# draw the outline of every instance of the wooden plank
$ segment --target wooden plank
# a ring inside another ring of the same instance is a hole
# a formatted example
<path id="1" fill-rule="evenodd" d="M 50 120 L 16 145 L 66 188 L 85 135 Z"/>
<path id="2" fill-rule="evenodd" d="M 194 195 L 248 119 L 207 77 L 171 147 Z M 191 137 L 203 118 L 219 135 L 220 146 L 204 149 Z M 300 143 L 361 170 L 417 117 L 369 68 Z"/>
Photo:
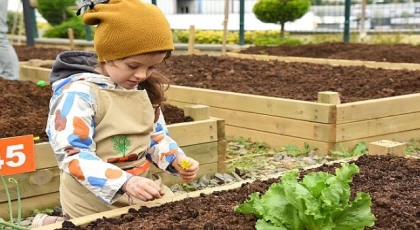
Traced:
<path id="1" fill-rule="evenodd" d="M 270 60 L 274 60 L 286 62 L 299 62 L 317 64 L 326 64 L 336 66 L 364 66 L 370 68 L 375 68 L 392 69 L 399 70 L 403 69 L 414 70 L 420 70 L 420 65 L 412 63 L 400 63 L 382 62 L 366 61 L 356 60 L 334 59 L 315 58 L 301 57 L 278 56 L 266 55 L 243 54 L 235 53 L 227 53 L 226 55 L 230 57 L 249 59 L 268 61 Z"/>
<path id="2" fill-rule="evenodd" d="M 10 178 L 14 178 L 18 182 L 20 190 L 20 194 L 21 198 L 31 197 L 46 194 L 53 192 L 58 191 L 59 186 L 60 174 L 60 170 L 57 168 L 46 169 L 40 170 L 33 172 L 14 175 L 5 177 L 6 181 Z M 13 200 L 17 199 L 17 195 L 16 184 L 7 182 L 7 186 L 10 194 L 11 199 Z M 0 198 L 0 202 L 4 202 L 7 201 L 7 197 L 2 195 Z M 0 194 L 5 194 L 5 188 L 2 186 L 0 186 Z"/>
<path id="3" fill-rule="evenodd" d="M 211 119 L 207 120 L 193 122 L 188 122 L 176 124 L 169 125 L 167 126 L 171 136 L 181 147 L 194 145 L 217 141 L 217 119 Z M 36 161 L 36 165 L 37 169 L 41 169 L 53 167 L 57 167 L 57 163 L 53 151 L 48 143 L 39 143 L 35 145 Z"/>
<path id="4" fill-rule="evenodd" d="M 151 168 L 151 172 L 161 176 L 162 179 L 165 185 L 170 186 L 177 183 L 184 183 L 183 180 L 175 176 L 174 176 L 162 171 L 154 166 Z M 199 171 L 198 171 L 196 179 L 198 180 L 201 176 L 206 175 L 212 176 L 217 173 L 218 167 L 218 163 L 209 163 L 211 164 L 206 164 L 200 165 Z"/>
<path id="5" fill-rule="evenodd" d="M 59 192 L 55 192 L 53 193 L 46 194 L 44 195 L 36 196 L 24 199 L 22 199 L 21 207 L 22 213 L 22 217 L 32 216 L 34 208 L 35 209 L 37 209 L 42 210 L 48 208 L 54 207 L 60 205 L 59 196 Z M 6 220 L 9 220 L 9 210 L 7 202 L 3 202 L 5 203 L 0 203 L 0 218 L 2 218 Z M 12 202 L 13 215 L 16 219 L 17 215 L 17 209 L 18 205 L 16 200 Z"/>
<path id="6" fill-rule="evenodd" d="M 248 129 L 226 125 L 226 131 L 227 139 L 232 139 L 240 137 L 245 137 L 250 139 L 254 142 L 264 142 L 271 147 L 276 148 L 281 148 L 287 145 L 296 145 L 299 149 L 303 149 L 304 143 L 309 144 L 311 148 L 316 147 L 320 155 L 325 155 L 329 154 L 329 150 L 333 148 L 334 143 L 317 141 L 310 140 L 301 138 L 275 134 Z"/>
<path id="7" fill-rule="evenodd" d="M 51 147 L 49 143 L 45 142 L 46 143 L 39 143 L 35 144 L 35 152 L 36 168 L 39 169 L 43 169 L 47 168 L 56 167 L 58 166 L 57 163 L 55 156 Z"/>
<path id="8" fill-rule="evenodd" d="M 210 119 L 208 120 L 199 121 L 174 124 L 168 126 L 170 136 L 181 146 L 185 146 L 216 141 L 217 139 L 217 121 Z"/>
<path id="9" fill-rule="evenodd" d="M 357 144 L 358 142 L 363 141 L 367 144 L 371 142 L 382 140 L 388 140 L 400 142 L 404 142 L 414 138 L 416 139 L 420 137 L 420 129 L 416 129 L 418 130 L 413 130 L 394 133 L 381 135 L 377 136 L 363 138 L 349 141 L 337 142 L 337 144 L 341 144 L 345 148 L 349 149 L 350 150 L 354 148 Z M 341 151 L 341 148 L 337 145 L 336 144 L 335 149 Z"/>
<path id="10" fill-rule="evenodd" d="M 363 101 L 348 103 L 337 105 L 337 124 L 347 123 L 366 120 L 392 116 L 416 112 L 420 112 L 420 93 L 416 93 L 418 94 L 413 94 L 391 97 L 379 99 L 375 99 Z"/>
<path id="11" fill-rule="evenodd" d="M 322 123 L 335 123 L 335 105 L 324 104 L 313 102 L 295 100 L 246 94 L 237 93 L 213 90 L 201 89 L 189 87 L 177 86 L 171 86 L 166 93 L 168 100 L 192 104 L 200 104 L 207 105 L 211 107 L 221 108 L 239 111 L 257 113 L 288 118 L 311 121 Z"/>
<path id="12" fill-rule="evenodd" d="M 44 80 L 46 84 L 49 84 L 49 75 L 51 71 L 51 69 L 43 68 L 39 67 L 35 67 L 27 65 L 24 65 L 20 66 L 20 80 L 28 81 L 37 82 L 40 80 Z"/>
<path id="13" fill-rule="evenodd" d="M 337 142 L 346 141 L 368 137 L 375 136 L 383 135 L 402 132 L 411 130 L 420 129 L 420 112 L 415 112 L 417 113 L 412 113 L 400 115 L 362 121 L 342 124 L 337 124 Z"/>
<path id="14" fill-rule="evenodd" d="M 327 142 L 335 142 L 335 124 L 326 124 L 279 117 L 272 116 L 255 113 L 237 111 L 226 109 L 215 108 L 211 107 L 210 112 L 211 116 L 219 117 L 225 119 L 226 125 L 261 131 L 270 133 L 297 137 L 312 140 Z"/>
<path id="15" fill-rule="evenodd" d="M 218 162 L 218 143 L 219 142 L 216 141 L 202 144 L 187 146 L 182 147 L 183 150 L 187 156 L 191 157 L 196 160 L 201 164 L 205 164 Z"/>
<path id="16" fill-rule="evenodd" d="M 164 204 L 182 200 L 188 198 L 192 198 L 200 196 L 203 194 L 211 194 L 217 191 L 224 191 L 241 187 L 244 184 L 253 182 L 254 180 L 249 179 L 242 181 L 220 186 L 196 191 L 182 194 L 174 195 L 176 196 L 151 201 L 145 206 L 149 207 L 153 207 L 160 206 Z M 124 214 L 128 213 L 129 209 L 133 208 L 137 210 L 141 208 L 139 203 L 138 205 L 134 205 L 116 209 L 104 212 L 94 214 L 78 218 L 72 219 L 71 222 L 77 226 L 82 226 L 86 225 L 91 222 L 104 217 L 109 218 L 117 218 Z M 51 230 L 61 228 L 62 223 L 57 223 L 49 225 L 31 229 L 34 230 Z M 328 162 L 327 165 L 331 165 L 337 163 L 356 161 L 359 157 L 354 157 L 352 158 L 342 159 L 335 161 Z M 273 178 L 278 178 L 285 174 L 287 171 L 279 173 L 270 175 L 264 178 L 261 178 L 257 180 L 267 180 Z M 323 165 L 322 163 L 317 165 L 311 166 L 303 168 L 303 170 L 307 170 L 319 167 Z M 298 171 L 296 169 L 289 171 Z"/>

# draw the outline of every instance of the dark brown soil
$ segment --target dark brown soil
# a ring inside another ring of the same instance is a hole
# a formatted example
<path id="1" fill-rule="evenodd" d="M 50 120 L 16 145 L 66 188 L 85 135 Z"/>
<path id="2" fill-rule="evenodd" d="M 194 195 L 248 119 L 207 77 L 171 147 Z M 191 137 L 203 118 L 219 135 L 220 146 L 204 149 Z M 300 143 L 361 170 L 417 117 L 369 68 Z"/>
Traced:
<path id="1" fill-rule="evenodd" d="M 173 56 L 167 60 L 167 66 L 158 70 L 171 80 L 172 84 L 186 86 L 250 94 L 311 101 L 316 101 L 318 91 L 339 91 L 342 102 L 350 102 L 408 94 L 420 92 L 420 71 L 374 69 L 359 66 L 347 67 L 301 63 L 288 63 L 276 61 L 262 61 L 202 55 L 198 56 Z"/>
<path id="2" fill-rule="evenodd" d="M 159 71 L 172 80 L 172 84 L 186 86 L 250 94 L 276 97 L 309 101 L 316 101 L 318 91 L 339 91 L 342 102 L 350 102 L 403 95 L 420 92 L 420 71 L 374 69 L 362 67 L 335 67 L 327 65 L 321 65 L 302 63 L 288 63 L 273 61 L 268 62 L 243 59 L 213 57 L 204 55 L 196 56 L 179 56 L 173 55 L 167 62 L 166 66 Z M 407 51 L 403 51 L 401 55 L 419 50 L 416 45 Z M 365 45 L 359 44 L 342 44 L 356 47 Z M 400 50 L 409 45 L 395 45 Z M 331 45 L 323 44 L 327 47 L 339 46 L 339 43 Z M 50 57 L 42 56 L 48 59 L 55 59 L 55 54 Z M 392 57 L 401 56 L 398 54 L 392 53 Z M 378 51 L 378 55 L 388 51 Z M 395 46 L 382 46 L 387 49 Z M 407 56 L 414 57 L 414 53 Z M 321 47 L 321 45 L 312 45 Z M 41 53 L 46 54 L 46 51 Z"/>
<path id="3" fill-rule="evenodd" d="M 407 63 L 420 63 L 420 46 L 416 45 L 402 44 L 389 45 L 348 43 L 325 43 L 321 44 L 312 44 L 295 46 L 293 45 L 269 46 L 259 46 L 251 47 L 245 50 L 241 51 L 241 53 L 254 54 L 260 54 L 280 56 L 309 57 L 314 58 L 343 59 L 352 60 L 362 60 L 382 62 Z"/>
<path id="4" fill-rule="evenodd" d="M 12 137 L 16 136 L 27 135 L 39 136 L 40 140 L 35 142 L 44 142 L 49 140 L 45 132 L 46 123 L 48 118 L 49 102 L 52 93 L 51 86 L 48 85 L 42 88 L 38 87 L 35 83 L 29 82 L 6 80 L 0 77 L 0 103 L 1 107 L 0 112 L 0 125 L 1 129 L 0 134 L 0 138 Z M 175 106 L 164 104 L 163 114 L 167 123 L 170 124 L 192 121 L 191 117 L 184 117 L 184 113 L 183 110 Z"/>
<path id="5" fill-rule="evenodd" d="M 174 230 L 223 229 L 230 230 L 236 229 L 241 230 L 254 229 L 256 219 L 252 216 L 241 215 L 233 211 L 235 206 L 247 199 L 249 194 L 257 191 L 263 193 L 267 190 L 271 183 L 277 182 L 277 180 L 270 180 L 266 182 L 257 181 L 246 185 L 241 188 L 205 195 L 195 198 L 188 198 L 184 200 L 166 204 L 156 208 L 143 208 L 139 210 L 131 209 L 128 214 L 124 215 L 119 219 L 99 219 L 84 228 L 76 227 L 71 227 L 72 223 L 68 222 L 63 223 L 63 229 L 93 229 L 97 230 L 114 229 L 133 229 Z M 356 163 L 360 169 L 360 173 L 355 176 L 351 186 L 353 198 L 357 192 L 368 192 L 372 199 L 372 212 L 376 218 L 375 226 L 368 229 L 413 230 L 420 229 L 420 160 L 408 159 L 385 156 L 363 156 Z M 326 166 L 310 171 L 327 171 L 335 174 L 334 168 L 341 166 L 337 164 L 333 166 Z"/>
<path id="6" fill-rule="evenodd" d="M 65 51 L 65 49 L 54 48 L 38 47 L 33 47 L 24 45 L 22 46 L 14 46 L 16 52 L 19 59 L 19 61 L 27 61 L 31 59 L 52 60 L 54 60 L 59 53 Z"/>

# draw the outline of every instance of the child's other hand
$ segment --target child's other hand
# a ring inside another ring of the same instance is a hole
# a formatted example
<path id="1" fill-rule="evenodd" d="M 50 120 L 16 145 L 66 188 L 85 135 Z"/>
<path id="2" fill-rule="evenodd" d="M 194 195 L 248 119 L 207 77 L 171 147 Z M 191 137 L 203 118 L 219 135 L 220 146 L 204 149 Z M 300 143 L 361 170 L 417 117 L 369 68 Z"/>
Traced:
<path id="1" fill-rule="evenodd" d="M 177 156 L 173 162 L 172 161 L 172 166 L 176 169 L 179 174 L 180 178 L 186 182 L 190 182 L 194 180 L 197 175 L 197 173 L 199 169 L 199 163 L 195 160 L 189 157 L 185 156 L 181 155 L 183 156 Z M 186 169 L 182 167 L 187 162 L 189 162 L 186 164 L 190 166 Z M 181 163 L 184 162 L 184 164 Z"/>
<path id="2" fill-rule="evenodd" d="M 137 198 L 143 201 L 148 201 L 156 199 L 161 197 L 164 193 L 158 185 L 153 181 L 147 178 L 142 177 L 138 176 L 132 176 L 126 183 L 125 187 L 125 191 L 127 194 Z"/>

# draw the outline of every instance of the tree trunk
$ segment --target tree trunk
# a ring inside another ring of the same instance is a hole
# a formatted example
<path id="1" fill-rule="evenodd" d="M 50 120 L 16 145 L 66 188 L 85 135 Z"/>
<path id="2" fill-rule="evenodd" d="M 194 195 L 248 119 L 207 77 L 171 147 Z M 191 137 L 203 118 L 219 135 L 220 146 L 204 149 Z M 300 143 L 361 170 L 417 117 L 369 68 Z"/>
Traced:
<path id="1" fill-rule="evenodd" d="M 281 26 L 280 39 L 283 40 L 284 38 L 284 28 L 285 22 L 281 22 L 281 24 L 280 22 Z"/>

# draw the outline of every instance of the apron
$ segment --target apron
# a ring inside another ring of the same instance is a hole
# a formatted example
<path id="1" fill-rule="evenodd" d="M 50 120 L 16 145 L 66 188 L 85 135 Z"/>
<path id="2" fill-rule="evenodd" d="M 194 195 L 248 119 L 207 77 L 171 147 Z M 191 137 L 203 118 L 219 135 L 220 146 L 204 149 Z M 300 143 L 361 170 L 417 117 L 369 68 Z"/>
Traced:
<path id="1" fill-rule="evenodd" d="M 148 96 L 146 90 L 119 90 L 101 89 L 98 85 L 92 83 L 92 88 L 96 101 L 97 108 L 94 120 L 95 124 L 95 133 L 93 138 L 96 144 L 96 153 L 103 161 L 114 164 L 126 171 L 134 175 L 141 176 L 151 179 L 157 183 L 166 194 L 161 198 L 169 197 L 174 195 L 170 189 L 163 184 L 161 178 L 148 172 L 151 163 L 145 158 L 145 150 L 150 146 L 150 135 L 153 130 L 154 112 Z M 60 177 L 60 200 L 64 213 L 71 218 L 75 218 L 128 206 L 128 197 L 125 193 L 114 204 L 107 204 L 92 193 L 74 178 L 65 172 L 61 172 Z M 132 197 L 134 204 L 146 204 L 147 202 L 142 201 Z"/>

